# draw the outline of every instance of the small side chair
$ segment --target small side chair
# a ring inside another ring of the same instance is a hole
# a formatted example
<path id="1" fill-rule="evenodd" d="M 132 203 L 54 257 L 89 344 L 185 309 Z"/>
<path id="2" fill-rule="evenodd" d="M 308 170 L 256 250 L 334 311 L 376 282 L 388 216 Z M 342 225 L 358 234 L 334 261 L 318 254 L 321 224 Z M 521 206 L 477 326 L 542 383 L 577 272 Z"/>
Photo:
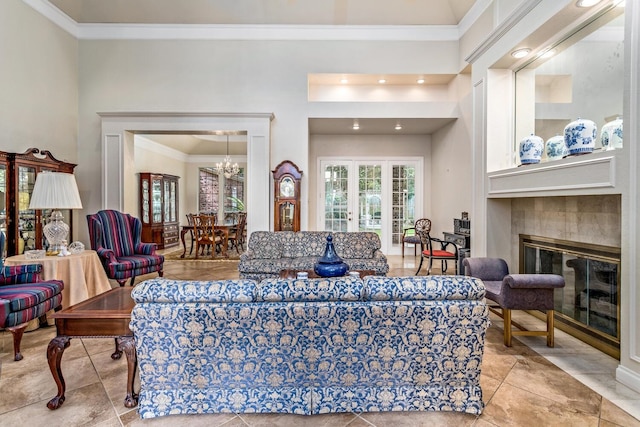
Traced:
<path id="1" fill-rule="evenodd" d="M 414 250 L 414 257 L 417 256 L 417 248 L 421 246 L 421 242 L 420 238 L 415 231 L 415 227 L 409 227 L 403 229 L 402 242 L 402 258 L 404 258 L 405 250 L 405 244 L 413 244 Z"/>
<path id="2" fill-rule="evenodd" d="M 420 237 L 421 251 L 421 257 L 419 266 L 415 274 L 416 276 L 420 272 L 424 259 L 428 258 L 428 268 L 427 275 L 431 274 L 434 259 L 441 262 L 441 270 L 443 275 L 447 271 L 449 260 L 453 263 L 456 276 L 458 273 L 458 267 L 459 253 L 457 245 L 455 243 L 436 238 L 430 236 L 431 226 L 431 220 L 424 218 L 415 221 L 415 233 Z"/>
<path id="3" fill-rule="evenodd" d="M 62 302 L 62 292 L 64 285 L 62 281 L 56 280 L 41 281 L 42 264 L 33 264 L 14 266 L 4 266 L 2 257 L 0 255 L 0 327 L 8 330 L 13 334 L 14 354 L 14 360 L 19 361 L 23 359 L 20 349 L 21 340 L 24 332 L 29 322 L 35 319 L 43 318 L 49 310 L 60 310 Z M 3 253 L 5 241 L 4 233 L 0 232 L 0 254 Z"/>
<path id="4" fill-rule="evenodd" d="M 512 336 L 547 336 L 547 347 L 554 347 L 554 290 L 565 286 L 564 278 L 560 275 L 552 274 L 509 274 L 507 263 L 501 258 L 472 258 L 463 259 L 466 275 L 482 280 L 486 289 L 486 298 L 496 303 L 497 307 L 490 305 L 489 309 L 504 319 L 504 344 L 508 347 L 512 347 Z M 546 331 L 530 331 L 512 320 L 511 310 L 537 310 L 546 311 Z M 512 325 L 520 330 L 512 332 Z"/>

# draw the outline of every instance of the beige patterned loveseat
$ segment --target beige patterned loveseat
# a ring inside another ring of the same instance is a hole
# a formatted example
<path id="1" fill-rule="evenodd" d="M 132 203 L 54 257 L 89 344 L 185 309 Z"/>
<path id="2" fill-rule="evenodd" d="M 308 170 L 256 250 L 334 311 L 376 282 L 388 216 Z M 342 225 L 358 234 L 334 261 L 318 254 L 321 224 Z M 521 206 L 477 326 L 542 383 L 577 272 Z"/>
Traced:
<path id="1" fill-rule="evenodd" d="M 250 235 L 246 252 L 241 255 L 239 265 L 240 279 L 248 279 L 261 280 L 278 277 L 281 270 L 287 269 L 306 270 L 313 269 L 315 262 L 323 255 L 326 245 L 326 238 L 330 233 L 333 237 L 333 243 L 337 253 L 349 266 L 350 270 L 373 270 L 378 276 L 385 276 L 389 269 L 387 258 L 380 250 L 381 244 L 379 236 L 372 232 L 341 232 L 315 231 L 285 232 L 255 231 Z"/>

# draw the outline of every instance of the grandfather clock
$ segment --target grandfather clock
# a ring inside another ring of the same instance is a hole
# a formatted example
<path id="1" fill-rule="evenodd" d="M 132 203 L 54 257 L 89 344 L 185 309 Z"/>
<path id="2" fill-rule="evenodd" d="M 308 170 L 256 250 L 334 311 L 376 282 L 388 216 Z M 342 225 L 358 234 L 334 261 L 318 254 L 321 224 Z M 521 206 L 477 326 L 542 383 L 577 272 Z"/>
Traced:
<path id="1" fill-rule="evenodd" d="M 300 231 L 300 184 L 302 173 L 294 163 L 289 161 L 283 161 L 272 171 L 274 182 L 274 231 Z"/>

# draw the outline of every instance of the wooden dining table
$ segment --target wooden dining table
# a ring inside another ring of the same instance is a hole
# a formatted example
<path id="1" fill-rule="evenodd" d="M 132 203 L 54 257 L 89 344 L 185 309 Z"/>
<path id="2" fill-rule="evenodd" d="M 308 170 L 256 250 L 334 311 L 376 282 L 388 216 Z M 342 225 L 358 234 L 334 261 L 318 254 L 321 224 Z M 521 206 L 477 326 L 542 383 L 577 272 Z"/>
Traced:
<path id="1" fill-rule="evenodd" d="M 220 231 L 222 240 L 221 248 L 221 255 L 226 258 L 228 255 L 228 238 L 230 230 L 231 230 L 237 227 L 237 224 L 233 223 L 234 224 L 215 225 L 215 231 Z M 182 244 L 183 248 L 183 252 L 179 258 L 185 258 L 186 254 L 186 248 L 185 235 L 191 231 L 191 243 L 190 254 L 192 253 L 193 249 L 194 234 L 193 233 L 194 229 L 194 225 L 182 225 L 181 228 L 180 237 Z"/>

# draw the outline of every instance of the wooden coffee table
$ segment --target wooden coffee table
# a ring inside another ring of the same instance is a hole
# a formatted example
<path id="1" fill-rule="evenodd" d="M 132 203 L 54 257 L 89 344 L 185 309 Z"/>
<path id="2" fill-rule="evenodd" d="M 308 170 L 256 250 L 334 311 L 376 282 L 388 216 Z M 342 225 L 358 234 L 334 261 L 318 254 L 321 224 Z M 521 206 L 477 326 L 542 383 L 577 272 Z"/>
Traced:
<path id="1" fill-rule="evenodd" d="M 290 269 L 284 269 L 280 271 L 279 276 L 281 278 L 289 279 L 293 279 L 297 278 L 297 273 L 302 272 L 308 272 L 308 278 L 319 278 L 322 276 L 317 275 L 314 270 Z M 360 277 L 375 275 L 375 270 L 349 270 L 345 275 L 352 271 L 360 273 Z"/>
<path id="2" fill-rule="evenodd" d="M 138 403 L 138 395 L 132 390 L 137 366 L 137 358 L 133 334 L 129 328 L 131 312 L 135 304 L 131 297 L 132 287 L 121 287 L 103 293 L 60 311 L 51 316 L 55 320 L 57 335 L 48 345 L 47 356 L 50 369 L 58 388 L 58 394 L 47 403 L 47 407 L 52 410 L 60 407 L 65 402 L 65 383 L 61 369 L 61 359 L 64 351 L 70 344 L 70 340 L 75 337 L 94 338 L 114 337 L 116 342 L 116 351 L 111 355 L 112 359 L 119 359 L 124 351 L 128 364 L 127 393 L 123 403 L 127 408 L 135 407 Z"/>

